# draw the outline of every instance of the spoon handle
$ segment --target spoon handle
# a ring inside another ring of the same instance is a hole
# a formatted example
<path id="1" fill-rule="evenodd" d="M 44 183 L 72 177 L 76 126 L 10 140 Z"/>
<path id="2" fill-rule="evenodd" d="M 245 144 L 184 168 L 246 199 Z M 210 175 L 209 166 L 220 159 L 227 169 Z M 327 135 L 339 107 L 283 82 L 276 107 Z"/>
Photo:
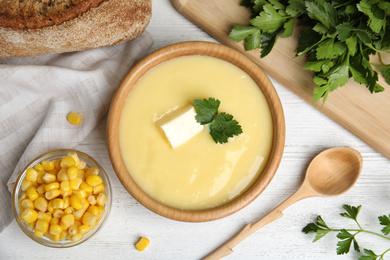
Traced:
<path id="1" fill-rule="evenodd" d="M 283 211 L 288 207 L 298 201 L 304 198 L 310 197 L 314 195 L 312 188 L 305 181 L 298 190 L 275 208 L 270 212 L 262 218 L 256 222 L 252 224 L 248 224 L 240 231 L 234 236 L 226 242 L 221 246 L 205 257 L 203 260 L 212 260 L 219 259 L 233 253 L 233 247 L 234 247 L 246 238 L 264 226 L 278 219 L 283 216 Z"/>
<path id="2" fill-rule="evenodd" d="M 262 227 L 278 219 L 283 216 L 283 213 L 276 208 L 255 223 L 253 224 L 249 223 L 235 235 L 222 245 L 214 251 L 202 259 L 205 260 L 210 260 L 219 259 L 233 253 L 233 247 L 234 247 L 246 238 L 255 232 Z"/>

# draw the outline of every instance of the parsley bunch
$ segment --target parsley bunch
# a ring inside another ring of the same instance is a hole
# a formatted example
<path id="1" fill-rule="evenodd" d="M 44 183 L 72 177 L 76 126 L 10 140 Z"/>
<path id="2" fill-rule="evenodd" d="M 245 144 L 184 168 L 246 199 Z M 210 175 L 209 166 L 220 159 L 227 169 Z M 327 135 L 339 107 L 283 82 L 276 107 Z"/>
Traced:
<path id="1" fill-rule="evenodd" d="M 252 12 L 252 18 L 249 26 L 235 24 L 229 35 L 232 40 L 239 41 L 245 40 L 244 46 L 246 50 L 261 48 L 261 58 L 268 55 L 279 37 L 291 37 L 296 19 L 303 28 L 299 36 L 299 45 L 296 51 L 296 56 L 307 54 L 307 63 L 303 68 L 314 72 L 313 82 L 317 85 L 313 92 L 313 104 L 322 98 L 324 104 L 329 93 L 346 84 L 351 76 L 357 83 L 366 85 L 371 93 L 381 92 L 385 89 L 377 83 L 378 74 L 372 67 L 378 66 L 386 81 L 390 84 L 390 65 L 382 63 L 381 53 L 389 53 L 390 45 L 390 2 L 386 0 L 363 0 L 359 1 L 353 0 L 346 1 L 342 0 L 243 0 L 241 5 L 250 8 Z M 369 55 L 378 54 L 381 64 L 372 64 L 369 60 Z"/>
<path id="2" fill-rule="evenodd" d="M 203 125 L 208 124 L 210 133 L 215 143 L 224 143 L 228 142 L 228 138 L 242 133 L 241 127 L 236 120 L 234 120 L 232 115 L 222 112 L 218 114 L 218 109 L 220 104 L 219 100 L 212 98 L 207 99 L 197 99 L 193 100 L 194 106 L 197 114 L 195 117 L 197 122 Z"/>
<path id="3" fill-rule="evenodd" d="M 340 240 L 337 244 L 337 255 L 347 254 L 350 250 L 352 244 L 355 251 L 360 252 L 360 247 L 356 239 L 356 236 L 361 233 L 367 233 L 373 235 L 378 236 L 385 239 L 390 240 L 390 237 L 386 236 L 390 234 L 390 216 L 383 215 L 378 217 L 380 224 L 384 226 L 381 231 L 383 235 L 379 233 L 374 232 L 363 229 L 357 220 L 357 218 L 361 208 L 361 206 L 355 207 L 348 205 L 343 206 L 346 212 L 339 214 L 343 217 L 354 220 L 358 227 L 357 229 L 339 229 L 329 228 L 321 216 L 318 216 L 315 223 L 310 223 L 304 227 L 302 231 L 306 234 L 311 233 L 317 233 L 313 241 L 314 243 L 330 232 L 338 232 L 336 237 Z M 359 260 L 382 260 L 385 254 L 389 252 L 390 248 L 379 255 L 368 249 L 364 249 L 364 254 L 359 257 Z"/>

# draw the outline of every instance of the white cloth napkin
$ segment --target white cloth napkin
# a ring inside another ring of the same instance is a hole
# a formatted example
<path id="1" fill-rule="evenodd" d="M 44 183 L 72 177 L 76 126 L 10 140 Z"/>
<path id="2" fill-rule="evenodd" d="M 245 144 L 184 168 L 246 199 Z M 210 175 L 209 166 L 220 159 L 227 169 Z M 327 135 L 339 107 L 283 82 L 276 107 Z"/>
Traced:
<path id="1" fill-rule="evenodd" d="M 73 53 L 46 55 L 22 58 L 6 58 L 0 59 L 0 183 L 0 232 L 10 223 L 13 218 L 11 203 L 11 192 L 20 170 L 35 157 L 50 150 L 64 148 L 73 148 L 84 139 L 108 111 L 112 95 L 126 74 L 134 64 L 147 54 L 154 41 L 148 32 L 144 32 L 141 36 L 133 40 L 117 46 L 113 46 Z M 84 116 L 80 125 L 72 125 L 67 120 L 67 116 L 72 110 Z"/>

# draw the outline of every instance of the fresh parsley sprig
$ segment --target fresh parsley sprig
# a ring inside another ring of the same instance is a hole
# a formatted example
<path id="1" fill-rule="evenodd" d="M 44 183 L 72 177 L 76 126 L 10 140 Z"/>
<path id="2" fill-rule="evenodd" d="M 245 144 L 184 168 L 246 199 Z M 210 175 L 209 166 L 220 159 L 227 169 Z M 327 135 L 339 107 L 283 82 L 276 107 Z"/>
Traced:
<path id="1" fill-rule="evenodd" d="M 195 117 L 197 122 L 203 125 L 208 124 L 211 136 L 216 143 L 224 143 L 228 142 L 228 138 L 238 135 L 242 133 L 242 129 L 238 122 L 232 118 L 233 116 L 224 112 L 218 114 L 218 110 L 220 103 L 220 101 L 214 98 L 207 99 L 197 99 L 193 100 L 194 106 L 197 114 Z"/>
<path id="2" fill-rule="evenodd" d="M 357 229 L 336 229 L 328 227 L 328 226 L 322 218 L 321 216 L 318 216 L 316 222 L 310 223 L 304 227 L 302 231 L 306 234 L 315 233 L 316 235 L 313 241 L 314 243 L 326 235 L 331 232 L 338 232 L 336 237 L 340 240 L 337 244 L 337 255 L 348 254 L 353 243 L 353 247 L 356 252 L 361 252 L 360 247 L 356 239 L 356 236 L 361 233 L 365 233 L 377 236 L 385 239 L 390 240 L 390 237 L 386 236 L 390 233 L 390 216 L 383 215 L 378 217 L 380 224 L 384 226 L 381 231 L 384 234 L 377 233 L 372 231 L 366 230 L 361 226 L 357 219 L 359 213 L 361 209 L 361 206 L 356 207 L 348 205 L 344 205 L 343 207 L 346 212 L 341 213 L 340 215 L 345 218 L 352 219 L 357 225 Z M 359 260 L 382 260 L 385 254 L 389 252 L 390 248 L 379 254 L 375 254 L 372 250 L 364 249 L 364 253 L 359 257 Z"/>
<path id="3" fill-rule="evenodd" d="M 296 51 L 296 56 L 307 55 L 307 63 L 303 68 L 314 72 L 313 82 L 318 86 L 313 90 L 313 104 L 322 98 L 324 104 L 329 93 L 346 84 L 351 76 L 357 83 L 366 85 L 371 93 L 383 92 L 384 87 L 378 84 L 378 72 L 374 70 L 372 66 L 378 66 L 387 83 L 390 84 L 390 64 L 384 64 L 380 56 L 384 53 L 389 53 L 390 47 L 390 5 L 389 1 L 377 0 L 346 1 L 340 0 L 242 0 L 241 5 L 249 8 L 252 12 L 252 18 L 249 25 L 243 25 L 235 24 L 229 35 L 230 38 L 238 42 L 244 40 L 245 50 L 261 49 L 261 58 L 269 54 L 279 37 L 291 37 L 296 20 L 303 29 L 299 36 L 299 45 Z M 380 64 L 371 64 L 368 56 L 378 54 L 380 59 Z"/>

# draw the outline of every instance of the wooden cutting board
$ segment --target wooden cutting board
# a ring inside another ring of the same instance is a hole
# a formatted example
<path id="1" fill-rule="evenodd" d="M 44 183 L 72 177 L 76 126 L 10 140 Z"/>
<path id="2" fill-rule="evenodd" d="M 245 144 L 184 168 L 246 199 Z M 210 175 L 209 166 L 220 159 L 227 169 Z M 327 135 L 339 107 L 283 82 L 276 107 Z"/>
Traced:
<path id="1" fill-rule="evenodd" d="M 183 15 L 223 44 L 242 52 L 266 72 L 270 76 L 302 98 L 308 103 L 312 104 L 312 92 L 315 86 L 312 80 L 312 73 L 302 69 L 305 63 L 305 57 L 293 58 L 298 44 L 296 32 L 291 38 L 280 38 L 270 54 L 264 58 L 260 59 L 260 50 L 245 52 L 243 42 L 237 43 L 231 40 L 228 35 L 234 23 L 245 25 L 249 24 L 250 13 L 247 8 L 239 6 L 240 0 L 171 0 L 175 8 Z M 386 157 L 390 159 L 390 88 L 381 77 L 379 83 L 387 89 L 383 93 L 371 94 L 365 86 L 357 84 L 351 80 L 347 85 L 329 94 L 326 104 L 321 108 L 321 101 L 316 103 L 315 107 L 361 139 Z"/>

